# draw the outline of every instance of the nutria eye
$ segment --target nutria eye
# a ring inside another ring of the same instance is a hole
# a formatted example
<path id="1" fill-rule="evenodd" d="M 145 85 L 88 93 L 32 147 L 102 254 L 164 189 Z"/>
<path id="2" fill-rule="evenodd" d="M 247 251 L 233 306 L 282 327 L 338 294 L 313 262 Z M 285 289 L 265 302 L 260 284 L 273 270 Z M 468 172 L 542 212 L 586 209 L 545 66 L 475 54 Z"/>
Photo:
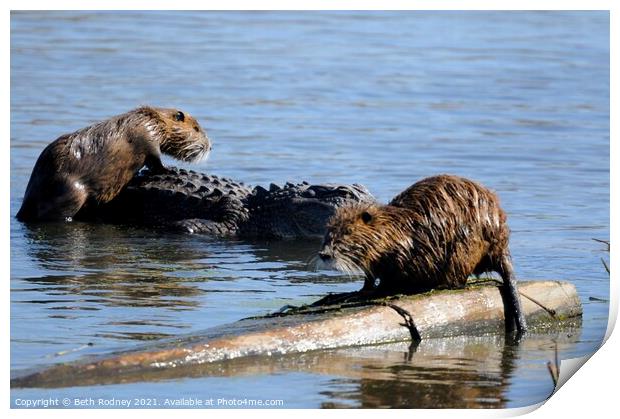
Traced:
<path id="1" fill-rule="evenodd" d="M 179 111 L 175 114 L 174 118 L 176 121 L 183 122 L 185 120 L 185 116 L 183 112 Z"/>
<path id="2" fill-rule="evenodd" d="M 361 217 L 362 221 L 366 224 L 368 224 L 372 219 L 372 215 L 366 211 L 364 211 L 363 213 L 362 211 Z"/>
<path id="3" fill-rule="evenodd" d="M 193 127 L 194 131 L 199 132 L 199 130 L 198 126 L 194 126 L 194 129 Z"/>

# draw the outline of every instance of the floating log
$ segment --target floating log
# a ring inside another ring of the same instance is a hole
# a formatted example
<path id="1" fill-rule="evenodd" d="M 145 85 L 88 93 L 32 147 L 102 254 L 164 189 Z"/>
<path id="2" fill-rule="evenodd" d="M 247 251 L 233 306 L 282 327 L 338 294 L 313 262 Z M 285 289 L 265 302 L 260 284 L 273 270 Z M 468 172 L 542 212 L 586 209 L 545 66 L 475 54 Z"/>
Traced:
<path id="1" fill-rule="evenodd" d="M 234 323 L 207 330 L 201 335 L 172 340 L 130 351 L 116 353 L 53 366 L 34 373 L 25 374 L 11 379 L 11 387 L 62 387 L 110 382 L 110 376 L 116 382 L 131 381 L 154 371 L 222 361 L 252 356 L 271 356 L 353 346 L 406 341 L 415 338 L 427 339 L 463 335 L 477 335 L 504 332 L 503 302 L 497 286 L 476 286 L 461 290 L 445 290 L 410 296 L 379 300 L 371 304 L 333 307 L 310 307 L 289 313 L 244 319 Z M 540 331 L 559 326 L 563 321 L 581 316 L 582 308 L 575 287 L 569 283 L 558 281 L 519 282 L 523 308 L 530 331 Z"/>

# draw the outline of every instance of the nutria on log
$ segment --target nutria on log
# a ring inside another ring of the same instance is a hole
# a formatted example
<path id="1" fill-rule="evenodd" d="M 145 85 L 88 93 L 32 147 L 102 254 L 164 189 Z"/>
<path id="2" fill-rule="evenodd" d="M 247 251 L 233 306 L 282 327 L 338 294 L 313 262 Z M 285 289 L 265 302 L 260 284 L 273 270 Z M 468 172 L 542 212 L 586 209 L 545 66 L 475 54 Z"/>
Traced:
<path id="1" fill-rule="evenodd" d="M 526 324 L 521 308 L 508 246 L 509 234 L 505 212 L 500 208 L 498 197 L 488 189 L 468 179 L 450 175 L 440 175 L 423 179 L 396 196 L 388 205 L 372 204 L 341 207 L 329 222 L 323 244 L 318 257 L 324 266 L 347 272 L 362 272 L 366 278 L 362 292 L 374 295 L 387 295 L 401 293 L 415 293 L 437 288 L 453 289 L 465 287 L 468 276 L 495 271 L 503 278 L 502 294 L 506 303 L 505 311 L 507 329 L 525 332 Z"/>
<path id="2" fill-rule="evenodd" d="M 194 118 L 179 110 L 143 106 L 128 112 L 60 137 L 47 146 L 38 158 L 27 186 L 23 202 L 17 216 L 19 221 L 46 221 L 69 220 L 77 214 L 80 209 L 108 202 L 113 199 L 138 171 L 145 165 L 155 171 L 166 172 L 161 160 L 161 153 L 186 161 L 199 161 L 207 158 L 211 148 L 210 140 Z"/>

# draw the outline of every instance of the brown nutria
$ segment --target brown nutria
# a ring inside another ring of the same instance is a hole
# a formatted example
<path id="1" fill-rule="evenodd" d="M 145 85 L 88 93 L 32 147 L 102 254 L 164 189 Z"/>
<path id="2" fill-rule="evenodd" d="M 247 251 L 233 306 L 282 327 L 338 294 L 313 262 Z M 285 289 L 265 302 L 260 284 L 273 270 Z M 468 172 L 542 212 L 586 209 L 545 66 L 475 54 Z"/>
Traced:
<path id="1" fill-rule="evenodd" d="M 470 180 L 450 175 L 440 175 L 421 180 L 398 195 L 387 205 L 359 205 L 340 208 L 329 222 L 322 249 L 318 256 L 323 263 L 336 269 L 349 272 L 360 271 L 367 276 L 362 291 L 384 294 L 419 292 L 436 288 L 463 288 L 470 275 L 494 271 L 499 273 L 503 280 L 502 294 L 506 302 L 507 328 L 524 331 L 526 326 L 519 299 L 508 246 L 509 232 L 504 211 L 500 208 L 497 196 L 486 188 Z"/>
<path id="2" fill-rule="evenodd" d="M 128 112 L 60 137 L 47 146 L 38 158 L 27 186 L 22 205 L 16 217 L 21 221 L 42 221 L 71 219 L 82 208 L 107 202 L 114 198 L 136 173 L 145 165 L 154 170 L 162 172 L 166 170 L 161 161 L 161 153 L 186 161 L 197 161 L 207 158 L 212 145 L 200 126 L 194 118 L 178 110 L 143 106 Z"/>

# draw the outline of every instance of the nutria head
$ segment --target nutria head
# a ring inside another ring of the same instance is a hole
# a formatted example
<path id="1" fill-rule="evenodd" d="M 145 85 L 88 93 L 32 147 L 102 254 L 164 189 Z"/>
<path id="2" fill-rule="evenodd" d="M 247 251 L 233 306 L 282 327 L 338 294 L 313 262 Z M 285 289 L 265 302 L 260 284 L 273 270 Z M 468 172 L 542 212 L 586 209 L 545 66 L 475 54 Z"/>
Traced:
<path id="1" fill-rule="evenodd" d="M 144 106 L 132 111 L 145 118 L 144 124 L 149 133 L 159 141 L 159 146 L 162 153 L 169 155 L 177 159 L 189 162 L 198 162 L 207 158 L 211 149 L 211 142 L 197 121 L 190 115 L 177 109 L 163 108 L 157 108 Z"/>
<path id="2" fill-rule="evenodd" d="M 384 206 L 376 204 L 346 206 L 339 209 L 329 222 L 321 250 L 318 254 L 318 265 L 335 269 L 349 273 L 364 273 L 369 280 L 380 278 L 385 264 L 399 265 L 400 261 L 404 261 L 412 246 L 411 233 L 412 227 L 411 222 L 416 216 L 409 210 L 392 206 Z"/>

